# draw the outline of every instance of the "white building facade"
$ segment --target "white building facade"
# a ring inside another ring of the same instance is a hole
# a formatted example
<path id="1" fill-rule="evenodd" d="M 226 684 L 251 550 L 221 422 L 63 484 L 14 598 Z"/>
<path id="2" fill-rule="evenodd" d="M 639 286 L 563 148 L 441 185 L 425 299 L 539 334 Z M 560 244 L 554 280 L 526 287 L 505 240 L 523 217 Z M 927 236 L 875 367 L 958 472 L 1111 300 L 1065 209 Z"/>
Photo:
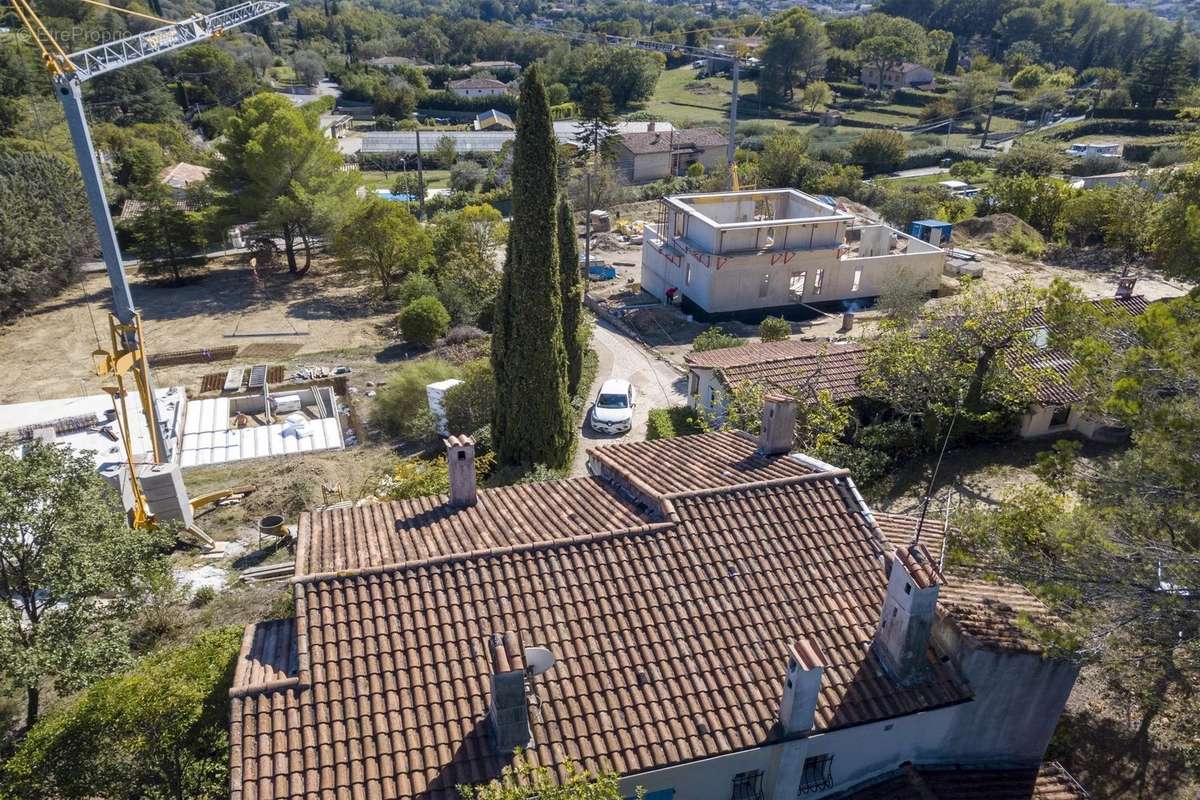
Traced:
<path id="1" fill-rule="evenodd" d="M 826 201 L 791 189 L 673 196 L 662 199 L 658 223 L 644 227 L 642 288 L 666 303 L 676 298 L 685 310 L 701 319 L 758 318 L 770 314 L 802 313 L 807 306 L 873 299 L 893 280 L 902 280 L 930 294 L 937 290 L 945 262 L 945 251 L 883 224 L 858 225 L 855 217 Z"/>

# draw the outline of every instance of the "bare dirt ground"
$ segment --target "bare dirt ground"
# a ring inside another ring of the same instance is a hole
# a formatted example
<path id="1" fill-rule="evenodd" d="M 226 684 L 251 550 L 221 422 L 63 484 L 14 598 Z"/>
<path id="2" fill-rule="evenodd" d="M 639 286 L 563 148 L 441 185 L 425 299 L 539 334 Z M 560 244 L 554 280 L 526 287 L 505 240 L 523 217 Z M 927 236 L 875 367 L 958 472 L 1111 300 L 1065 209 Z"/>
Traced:
<path id="1" fill-rule="evenodd" d="M 133 277 L 134 300 L 141 313 L 149 353 L 265 342 L 284 342 L 301 345 L 294 359 L 302 363 L 306 354 L 384 347 L 387 339 L 380 329 L 397 311 L 376 301 L 359 278 L 334 271 L 328 263 L 318 261 L 306 276 L 291 279 L 284 271 L 271 275 L 263 288 L 257 289 L 246 266 L 225 261 L 213 264 L 204 277 L 182 286 L 167 286 Z M 101 345 L 108 346 L 107 317 L 112 297 L 104 274 L 93 274 L 71 289 L 0 328 L 0 363 L 7 368 L 0 373 L 0 402 L 7 403 L 97 393 L 103 382 L 90 370 L 98 334 Z M 202 373 L 216 370 L 202 365 L 156 369 L 156 381 L 160 386 L 192 382 Z"/>

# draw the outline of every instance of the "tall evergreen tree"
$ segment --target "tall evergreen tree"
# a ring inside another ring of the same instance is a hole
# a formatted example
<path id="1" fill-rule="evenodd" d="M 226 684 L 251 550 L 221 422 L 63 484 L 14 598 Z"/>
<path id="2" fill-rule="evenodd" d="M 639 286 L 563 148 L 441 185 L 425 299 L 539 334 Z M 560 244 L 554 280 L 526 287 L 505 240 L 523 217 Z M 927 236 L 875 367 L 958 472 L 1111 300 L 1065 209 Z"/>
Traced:
<path id="1" fill-rule="evenodd" d="M 576 393 L 580 379 L 585 342 L 580 330 L 582 312 L 583 284 L 579 259 L 576 229 L 569 202 L 565 196 L 559 199 L 557 217 L 557 233 L 560 258 L 560 280 L 562 299 L 562 331 L 568 362 L 568 392 L 572 397 Z"/>
<path id="2" fill-rule="evenodd" d="M 1130 93 L 1134 102 L 1143 107 L 1154 107 L 1159 101 L 1171 101 L 1190 78 L 1191 65 L 1185 46 L 1186 32 L 1181 18 L 1170 33 L 1151 49 L 1137 65 L 1130 83 Z"/>
<path id="3" fill-rule="evenodd" d="M 545 88 L 538 66 L 531 66 L 523 79 L 519 101 L 512 171 L 513 209 L 504 271 L 496 308 L 491 358 L 497 387 L 492 432 L 499 460 L 504 464 L 564 467 L 568 463 L 573 435 L 573 417 L 567 389 L 567 357 L 564 345 L 555 206 L 558 196 L 555 140 Z"/>
<path id="4" fill-rule="evenodd" d="M 611 93 L 606 86 L 599 84 L 589 85 L 578 105 L 579 122 L 576 127 L 576 135 L 581 155 L 589 159 L 597 155 L 603 158 L 611 155 L 611 141 L 618 131 Z"/>
<path id="5" fill-rule="evenodd" d="M 957 73 L 958 65 L 960 54 L 957 37 L 951 42 L 943 68 L 943 72 L 949 75 L 953 75 Z"/>

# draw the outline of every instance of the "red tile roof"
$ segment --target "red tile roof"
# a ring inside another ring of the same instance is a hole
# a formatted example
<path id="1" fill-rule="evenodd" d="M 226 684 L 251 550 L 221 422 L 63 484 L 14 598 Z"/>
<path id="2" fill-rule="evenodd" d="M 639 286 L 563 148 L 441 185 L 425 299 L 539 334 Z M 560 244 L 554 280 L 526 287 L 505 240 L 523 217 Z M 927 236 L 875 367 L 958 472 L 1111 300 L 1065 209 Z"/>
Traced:
<path id="1" fill-rule="evenodd" d="M 828 800 L 1087 800 L 1090 796 L 1059 763 L 1049 762 L 1037 767 L 982 769 L 963 769 L 943 766 L 907 768 L 868 785 L 832 796 Z"/>
<path id="2" fill-rule="evenodd" d="M 727 146 L 728 140 L 723 132 L 715 129 L 699 128 L 668 131 L 633 132 L 621 134 L 618 138 L 619 143 L 631 152 L 637 155 L 655 153 L 665 153 L 672 149 L 703 149 Z"/>
<path id="3" fill-rule="evenodd" d="M 866 349 L 855 343 L 812 342 L 790 340 L 777 342 L 755 343 L 734 347 L 688 354 L 685 359 L 689 365 L 702 368 L 714 368 L 727 386 L 748 382 L 772 386 L 793 393 L 803 390 L 814 395 L 819 391 L 829 391 L 834 400 L 840 401 L 862 396 L 859 380 L 866 367 Z"/>
<path id="4" fill-rule="evenodd" d="M 479 491 L 479 507 L 446 514 L 429 501 L 305 515 L 302 522 L 296 584 L 295 659 L 272 623 L 254 628 L 239 665 L 232 701 L 232 800 L 314 797 L 453 798 L 456 785 L 495 777 L 504 761 L 493 753 L 487 719 L 490 634 L 514 631 L 525 645 L 544 645 L 558 657 L 553 669 L 530 682 L 537 698 L 531 705 L 534 762 L 557 766 L 567 756 L 592 769 L 609 768 L 627 774 L 762 745 L 777 738 L 778 692 L 789 648 L 802 637 L 819 649 L 826 664 L 815 727 L 827 730 L 961 702 L 971 695 L 952 668 L 931 653 L 927 681 L 903 687 L 890 680 L 871 650 L 884 588 L 884 540 L 863 511 L 843 470 L 820 473 L 795 458 L 757 456 L 752 441 L 735 434 L 707 435 L 593 450 L 617 485 L 631 478 L 659 500 L 630 526 L 631 506 L 607 493 L 589 495 L 599 478 Z M 574 520 L 562 508 L 585 501 L 599 507 Z M 516 535 L 490 510 L 508 507 Z M 539 513 L 545 525 L 525 527 Z"/>
<path id="5" fill-rule="evenodd" d="M 954 573 L 946 584 L 939 589 L 938 612 L 941 617 L 985 649 L 1016 650 L 1027 652 L 1042 652 L 1042 646 L 1035 636 L 1034 627 L 1054 627 L 1058 624 L 1045 605 L 1021 586 L 1009 582 L 984 580 Z"/>

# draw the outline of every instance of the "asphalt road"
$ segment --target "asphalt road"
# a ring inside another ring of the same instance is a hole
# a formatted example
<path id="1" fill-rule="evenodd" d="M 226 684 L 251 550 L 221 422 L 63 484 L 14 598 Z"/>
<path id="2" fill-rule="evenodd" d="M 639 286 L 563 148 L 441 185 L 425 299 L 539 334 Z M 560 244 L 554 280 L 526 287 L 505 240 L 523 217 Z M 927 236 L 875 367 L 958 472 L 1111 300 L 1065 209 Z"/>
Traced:
<path id="1" fill-rule="evenodd" d="M 572 477 L 586 474 L 587 449 L 606 443 L 645 440 L 648 416 L 651 409 L 685 404 L 686 378 L 669 365 L 655 357 L 636 342 L 626 337 L 606 322 L 598 321 L 593 333 L 592 346 L 597 352 L 599 361 L 596 381 L 591 388 L 589 395 L 593 400 L 603 382 L 609 379 L 625 379 L 633 385 L 635 392 L 634 425 L 630 432 L 617 436 L 597 433 L 589 427 L 590 411 L 585 417 L 579 434 L 581 438 L 571 470 Z"/>

